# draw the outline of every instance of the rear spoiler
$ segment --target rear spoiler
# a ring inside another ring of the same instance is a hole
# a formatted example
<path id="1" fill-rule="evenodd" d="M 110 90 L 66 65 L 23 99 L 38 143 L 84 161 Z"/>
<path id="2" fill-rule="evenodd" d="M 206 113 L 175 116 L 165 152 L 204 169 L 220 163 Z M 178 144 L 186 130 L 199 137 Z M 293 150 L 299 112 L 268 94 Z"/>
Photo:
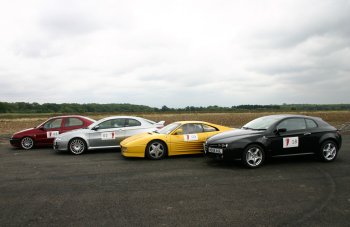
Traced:
<path id="1" fill-rule="evenodd" d="M 165 126 L 164 125 L 165 121 L 158 121 L 160 122 L 154 124 L 157 128 L 161 128 Z"/>

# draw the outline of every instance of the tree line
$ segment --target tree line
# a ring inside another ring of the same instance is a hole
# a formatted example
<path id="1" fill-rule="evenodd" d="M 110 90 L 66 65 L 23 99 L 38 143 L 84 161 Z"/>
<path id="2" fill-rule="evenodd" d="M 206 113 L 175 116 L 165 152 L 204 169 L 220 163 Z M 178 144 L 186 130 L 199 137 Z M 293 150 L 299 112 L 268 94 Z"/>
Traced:
<path id="1" fill-rule="evenodd" d="M 131 112 L 144 112 L 148 113 L 155 112 L 226 112 L 255 111 L 327 111 L 350 110 L 350 104 L 293 104 L 271 105 L 240 105 L 228 107 L 223 107 L 215 105 L 213 106 L 202 107 L 189 106 L 182 108 L 171 108 L 164 105 L 160 108 L 143 105 L 128 104 L 128 103 L 119 104 L 113 103 L 109 104 L 87 103 L 89 104 L 67 103 L 58 104 L 56 103 L 46 103 L 40 104 L 35 102 L 31 103 L 25 102 L 0 102 L 0 113 L 97 113 L 120 112 L 130 113 Z"/>

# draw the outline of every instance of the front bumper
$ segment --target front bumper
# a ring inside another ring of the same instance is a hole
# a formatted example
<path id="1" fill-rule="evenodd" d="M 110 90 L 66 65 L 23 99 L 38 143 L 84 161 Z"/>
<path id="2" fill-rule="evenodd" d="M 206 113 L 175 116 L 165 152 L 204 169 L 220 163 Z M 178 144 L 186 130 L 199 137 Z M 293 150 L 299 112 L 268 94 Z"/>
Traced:
<path id="1" fill-rule="evenodd" d="M 19 138 L 12 138 L 9 140 L 11 145 L 15 147 L 20 147 L 21 145 L 20 146 L 21 139 Z"/>
<path id="2" fill-rule="evenodd" d="M 120 146 L 121 150 L 121 154 L 125 157 L 139 157 L 144 158 L 145 156 L 145 146 L 125 146 L 122 145 Z"/>
<path id="3" fill-rule="evenodd" d="M 56 150 L 63 151 L 67 151 L 68 149 L 68 142 L 63 141 L 59 141 L 55 140 L 53 144 L 53 149 Z"/>
<path id="4" fill-rule="evenodd" d="M 216 148 L 218 147 L 215 144 L 211 145 L 210 144 L 206 144 L 204 148 L 205 150 L 205 155 L 208 157 L 219 160 L 224 160 L 222 159 L 229 160 L 240 159 L 243 149 L 235 148 L 223 148 L 223 150 L 222 154 L 214 153 L 209 152 L 209 147 Z"/>

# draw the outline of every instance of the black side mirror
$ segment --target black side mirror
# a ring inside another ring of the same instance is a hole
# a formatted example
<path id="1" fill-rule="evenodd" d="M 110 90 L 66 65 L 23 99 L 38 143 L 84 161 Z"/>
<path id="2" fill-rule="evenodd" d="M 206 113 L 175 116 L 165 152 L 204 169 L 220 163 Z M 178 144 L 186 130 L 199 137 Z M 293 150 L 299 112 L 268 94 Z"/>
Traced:
<path id="1" fill-rule="evenodd" d="M 93 130 L 97 131 L 100 127 L 101 126 L 97 125 L 93 127 L 92 130 Z"/>
<path id="2" fill-rule="evenodd" d="M 37 128 L 40 130 L 44 130 L 45 129 L 44 126 L 41 126 Z"/>
<path id="3" fill-rule="evenodd" d="M 273 132 L 275 132 L 275 134 L 279 134 L 282 133 L 287 132 L 287 129 L 285 128 L 279 128 L 281 129 L 277 129 Z"/>

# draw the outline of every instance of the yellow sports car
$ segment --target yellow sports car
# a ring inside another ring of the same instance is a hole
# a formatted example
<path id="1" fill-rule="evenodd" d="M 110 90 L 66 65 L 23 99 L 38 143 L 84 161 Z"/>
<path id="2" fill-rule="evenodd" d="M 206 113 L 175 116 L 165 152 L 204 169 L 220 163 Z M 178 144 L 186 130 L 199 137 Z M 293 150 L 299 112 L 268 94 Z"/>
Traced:
<path id="1" fill-rule="evenodd" d="M 207 138 L 221 132 L 232 129 L 232 128 L 201 121 L 179 121 L 168 125 L 157 131 L 145 133 L 132 136 L 126 139 L 121 142 L 121 152 L 124 157 L 145 157 L 156 160 L 161 159 L 166 156 L 189 154 L 198 154 L 203 152 L 203 144 Z"/>

